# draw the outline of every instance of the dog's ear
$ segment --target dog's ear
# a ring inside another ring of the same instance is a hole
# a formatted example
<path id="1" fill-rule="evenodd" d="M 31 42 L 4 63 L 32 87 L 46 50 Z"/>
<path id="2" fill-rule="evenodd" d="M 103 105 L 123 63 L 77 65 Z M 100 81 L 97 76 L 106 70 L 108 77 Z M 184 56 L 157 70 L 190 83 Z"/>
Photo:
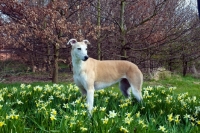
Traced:
<path id="1" fill-rule="evenodd" d="M 70 39 L 67 44 L 68 46 L 69 44 L 73 45 L 78 42 L 77 41 L 76 39 Z"/>
<path id="2" fill-rule="evenodd" d="M 88 45 L 91 43 L 87 40 L 83 40 L 84 43 Z"/>

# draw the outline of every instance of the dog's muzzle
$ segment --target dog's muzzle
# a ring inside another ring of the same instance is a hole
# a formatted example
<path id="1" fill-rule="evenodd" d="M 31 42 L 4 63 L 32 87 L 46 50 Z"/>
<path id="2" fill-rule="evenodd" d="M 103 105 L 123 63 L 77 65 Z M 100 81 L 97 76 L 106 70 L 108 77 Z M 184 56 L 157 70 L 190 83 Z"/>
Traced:
<path id="1" fill-rule="evenodd" d="M 84 61 L 86 61 L 89 57 L 88 56 L 84 56 L 83 62 Z"/>

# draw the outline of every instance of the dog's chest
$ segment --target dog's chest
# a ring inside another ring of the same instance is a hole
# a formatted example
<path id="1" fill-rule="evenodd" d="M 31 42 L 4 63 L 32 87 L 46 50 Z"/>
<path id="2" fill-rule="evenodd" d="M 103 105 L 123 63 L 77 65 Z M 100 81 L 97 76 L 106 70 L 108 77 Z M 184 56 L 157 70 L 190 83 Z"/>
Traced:
<path id="1" fill-rule="evenodd" d="M 73 66 L 73 74 L 77 76 L 80 75 L 81 71 L 81 67 L 79 66 Z"/>
<path id="2" fill-rule="evenodd" d="M 87 87 L 86 76 L 84 74 L 80 73 L 76 74 L 75 73 L 73 74 L 74 82 L 77 84 L 75 85 L 80 85 L 84 87 L 85 89 Z"/>

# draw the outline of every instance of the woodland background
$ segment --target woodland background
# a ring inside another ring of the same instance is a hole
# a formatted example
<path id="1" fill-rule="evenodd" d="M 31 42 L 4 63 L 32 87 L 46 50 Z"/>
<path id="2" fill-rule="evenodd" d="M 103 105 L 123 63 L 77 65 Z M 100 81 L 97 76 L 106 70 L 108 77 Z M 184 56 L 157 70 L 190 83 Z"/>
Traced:
<path id="1" fill-rule="evenodd" d="M 142 72 L 152 76 L 153 71 L 159 67 L 164 67 L 168 70 L 173 72 L 180 73 L 184 76 L 188 73 L 193 73 L 197 75 L 200 68 L 200 24 L 196 7 L 193 0 L 190 1 L 184 0 L 99 0 L 8 0 L 0 0 L 0 56 L 1 64 L 0 69 L 1 73 L 0 77 L 4 77 L 6 64 L 8 60 L 16 66 L 22 64 L 27 67 L 23 68 L 25 72 L 37 72 L 50 74 L 54 83 L 58 82 L 58 74 L 64 64 L 64 69 L 70 71 L 71 63 L 70 52 L 71 46 L 66 45 L 67 41 L 72 38 L 76 38 L 79 42 L 83 39 L 87 39 L 92 43 L 88 48 L 89 56 L 101 60 L 106 60 L 111 59 L 116 60 L 120 59 L 124 60 L 128 60 L 138 65 Z"/>

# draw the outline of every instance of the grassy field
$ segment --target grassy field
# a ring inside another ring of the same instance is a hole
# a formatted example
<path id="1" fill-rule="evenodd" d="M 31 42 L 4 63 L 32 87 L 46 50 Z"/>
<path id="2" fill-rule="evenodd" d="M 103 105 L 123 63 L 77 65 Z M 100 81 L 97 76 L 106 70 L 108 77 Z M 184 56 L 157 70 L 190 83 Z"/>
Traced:
<path id="1" fill-rule="evenodd" d="M 194 78 L 190 76 L 183 77 L 178 75 L 174 75 L 176 76 L 172 76 L 172 78 L 163 80 L 156 81 L 152 80 L 153 81 L 144 82 L 144 87 L 149 86 L 154 86 L 161 85 L 166 87 L 170 87 L 173 86 L 177 88 L 175 91 L 175 93 L 182 93 L 187 92 L 190 94 L 188 95 L 194 96 L 192 95 L 196 96 L 200 96 L 200 79 Z"/>
<path id="2" fill-rule="evenodd" d="M 120 132 L 124 133 L 128 132 L 133 133 L 160 133 L 164 132 L 173 133 L 196 133 L 200 132 L 200 82 L 198 79 L 194 79 L 190 77 L 184 77 L 174 76 L 173 78 L 165 80 L 144 82 L 143 89 L 143 103 L 138 103 L 133 97 L 130 99 L 125 99 L 117 89 L 117 85 L 106 89 L 95 92 L 95 102 L 92 117 L 88 116 L 87 105 L 84 104 L 86 99 L 81 97 L 81 95 L 78 89 L 75 85 L 68 83 L 53 84 L 41 82 L 42 83 L 23 84 L 19 83 L 9 84 L 0 84 L 0 132 L 5 133 L 11 132 L 28 133 L 44 133 L 48 132 L 57 133 L 71 133 L 75 132 L 98 133 L 120 133 Z"/>

